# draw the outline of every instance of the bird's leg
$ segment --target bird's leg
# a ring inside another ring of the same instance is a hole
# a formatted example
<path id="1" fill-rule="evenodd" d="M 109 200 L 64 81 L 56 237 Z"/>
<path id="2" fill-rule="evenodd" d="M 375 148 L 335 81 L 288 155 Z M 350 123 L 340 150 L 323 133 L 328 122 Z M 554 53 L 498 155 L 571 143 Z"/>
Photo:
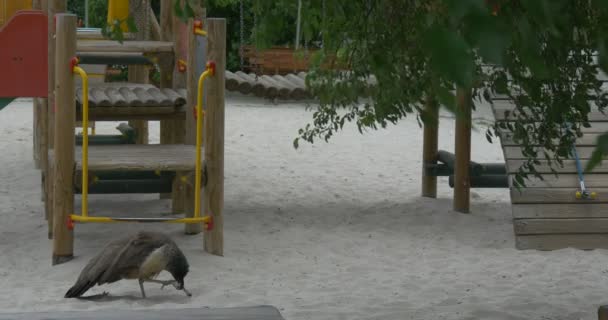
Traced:
<path id="1" fill-rule="evenodd" d="M 139 279 L 139 284 L 142 295 L 142 296 L 145 300 L 146 296 L 145 291 L 144 292 L 144 287 L 143 285 L 144 281 L 143 279 Z"/>
<path id="2" fill-rule="evenodd" d="M 161 280 L 151 279 L 147 279 L 143 281 L 149 282 L 161 284 L 161 288 L 162 290 L 165 286 L 172 285 L 175 287 L 177 287 L 177 281 L 175 280 Z"/>

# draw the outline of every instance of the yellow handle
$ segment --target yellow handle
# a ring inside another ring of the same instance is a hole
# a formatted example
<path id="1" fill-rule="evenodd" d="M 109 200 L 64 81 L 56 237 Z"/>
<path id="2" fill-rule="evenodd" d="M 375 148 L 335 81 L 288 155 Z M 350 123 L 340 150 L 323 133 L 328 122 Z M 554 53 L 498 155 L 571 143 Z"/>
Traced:
<path id="1" fill-rule="evenodd" d="M 82 181 L 81 204 L 81 214 L 84 218 L 88 216 L 88 141 L 88 124 L 89 110 L 88 87 L 88 75 L 84 70 L 76 65 L 73 66 L 73 72 L 80 75 L 82 79 L 83 100 L 82 107 L 82 127 L 86 130 L 83 130 L 82 149 Z"/>
<path id="2" fill-rule="evenodd" d="M 196 153 L 195 176 L 195 199 L 194 212 L 193 216 L 196 218 L 200 217 L 200 206 L 201 198 L 200 200 L 201 178 L 202 173 L 201 170 L 201 159 L 202 137 L 203 113 L 203 107 L 202 102 L 204 90 L 203 91 L 204 80 L 208 77 L 214 74 L 215 69 L 213 64 L 208 63 L 206 69 L 200 76 L 198 82 L 197 102 L 196 109 L 197 120 L 196 133 Z"/>

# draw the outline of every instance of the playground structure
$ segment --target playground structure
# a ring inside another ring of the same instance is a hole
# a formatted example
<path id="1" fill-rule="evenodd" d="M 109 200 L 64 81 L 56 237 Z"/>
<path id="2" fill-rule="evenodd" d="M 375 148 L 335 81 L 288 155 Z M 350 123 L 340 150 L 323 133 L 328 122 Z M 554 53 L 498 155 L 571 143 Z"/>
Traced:
<path id="1" fill-rule="evenodd" d="M 584 135 L 577 139 L 573 152 L 578 156 L 572 160 L 564 160 L 564 167 L 557 167 L 558 176 L 554 175 L 544 159 L 535 169 L 543 176 L 543 180 L 532 177 L 521 190 L 514 186 L 513 181 L 515 175 L 526 158 L 522 153 L 522 146 L 517 144 L 508 134 L 501 134 L 500 139 L 506 163 L 478 164 L 470 160 L 471 140 L 471 107 L 472 103 L 470 91 L 459 89 L 457 93 L 457 101 L 455 145 L 455 155 L 438 149 L 438 116 L 439 106 L 432 101 L 428 102 L 425 110 L 428 121 L 424 124 L 422 183 L 422 196 L 434 198 L 437 196 L 437 176 L 449 176 L 449 185 L 454 188 L 453 207 L 455 211 L 468 213 L 470 209 L 470 188 L 509 188 L 510 192 L 516 247 L 522 249 L 552 250 L 570 247 L 582 249 L 608 248 L 608 212 L 604 194 L 608 189 L 608 171 L 605 166 L 600 165 L 591 172 L 583 175 L 582 171 L 595 148 L 597 136 L 601 133 L 607 131 L 608 116 L 600 112 L 596 109 L 589 114 L 590 128 L 582 128 Z M 493 110 L 496 121 L 514 121 L 515 105 L 506 98 L 497 96 L 493 100 Z"/>
<path id="2" fill-rule="evenodd" d="M 189 20 L 187 25 L 173 17 L 171 3 L 162 1 L 160 30 L 156 33 L 162 38 L 155 41 L 141 40 L 145 35 L 134 35 L 135 40 L 126 40 L 122 43 L 98 38 L 89 29 L 82 35 L 77 30 L 77 19 L 75 15 L 64 13 L 68 1 L 34 1 L 32 11 L 18 11 L 0 31 L 0 39 L 6 49 L 0 55 L 0 64 L 8 72 L 11 86 L 0 85 L 0 98 L 35 97 L 35 122 L 38 160 L 42 173 L 46 216 L 53 243 L 53 265 L 69 260 L 73 255 L 73 228 L 78 223 L 146 222 L 183 223 L 187 234 L 196 234 L 204 231 L 204 246 L 206 251 L 219 255 L 223 254 L 223 184 L 225 19 Z M 172 195 L 172 213 L 154 217 L 110 216 L 89 216 L 87 203 L 88 195 L 96 193 L 159 193 Z M 91 65 L 118 63 L 130 64 L 130 80 L 142 83 L 109 83 L 89 81 L 84 63 Z M 81 135 L 74 135 L 79 120 L 86 129 L 91 121 L 116 121 L 129 120 L 131 125 L 121 124 L 118 128 L 121 135 L 96 137 L 84 129 Z M 142 144 L 141 137 L 148 135 L 141 121 L 161 120 L 161 145 Z M 161 72 L 161 88 L 146 84 L 143 67 L 157 64 Z M 81 213 L 74 213 L 74 196 L 77 192 L 82 195 Z M 30 35 L 27 47 L 17 39 Z M 146 7 L 149 1 L 139 0 Z M 171 216 L 182 213 L 186 216 Z M 187 61 L 178 65 L 179 60 Z"/>

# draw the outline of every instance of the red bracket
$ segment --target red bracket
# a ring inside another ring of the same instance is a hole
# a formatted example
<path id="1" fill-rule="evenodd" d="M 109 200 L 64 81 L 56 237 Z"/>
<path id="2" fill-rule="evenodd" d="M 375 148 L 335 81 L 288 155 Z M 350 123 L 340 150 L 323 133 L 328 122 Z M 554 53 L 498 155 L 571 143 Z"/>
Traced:
<path id="1" fill-rule="evenodd" d="M 210 231 L 213 230 L 214 223 L 213 222 L 213 216 L 209 216 L 209 221 L 205 223 L 205 229 L 206 231 Z"/>
<path id="2" fill-rule="evenodd" d="M 198 29 L 202 29 L 203 27 L 203 22 L 200 20 L 195 20 L 193 24 L 193 32 L 194 32 Z"/>
<path id="3" fill-rule="evenodd" d="M 79 59 L 76 57 L 72 57 L 70 61 L 70 69 L 73 73 L 73 71 L 75 67 L 76 65 L 77 67 L 79 63 Z"/>
<path id="4" fill-rule="evenodd" d="M 206 63 L 206 67 L 211 71 L 211 75 L 215 75 L 216 69 L 216 65 L 214 61 L 209 61 Z"/>
<path id="5" fill-rule="evenodd" d="M 67 222 L 67 227 L 69 231 L 70 229 L 70 231 L 74 230 L 74 223 L 73 219 L 69 216 L 68 215 Z"/>

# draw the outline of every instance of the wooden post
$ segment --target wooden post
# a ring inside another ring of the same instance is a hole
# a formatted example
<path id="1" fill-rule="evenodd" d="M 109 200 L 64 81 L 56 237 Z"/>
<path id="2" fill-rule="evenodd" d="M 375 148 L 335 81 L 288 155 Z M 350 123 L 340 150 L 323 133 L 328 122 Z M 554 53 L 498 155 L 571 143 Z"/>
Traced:
<path id="1" fill-rule="evenodd" d="M 136 40 L 149 40 L 150 36 L 147 31 L 149 26 L 145 24 L 149 22 L 147 16 L 149 12 L 149 2 L 144 0 L 129 0 L 130 16 L 134 17 L 135 22 L 137 26 L 138 31 L 136 35 Z M 149 83 L 149 73 L 146 66 L 136 65 L 130 65 L 128 68 L 128 82 L 133 83 Z M 129 120 L 127 123 L 137 131 L 136 144 L 148 144 L 149 140 L 149 126 L 147 120 Z M 144 6 L 144 8 L 139 8 L 139 11 L 133 11 L 140 6 Z"/>
<path id="2" fill-rule="evenodd" d="M 198 81 L 197 71 L 196 67 L 198 63 L 205 63 L 197 60 L 197 37 L 192 30 L 194 26 L 194 19 L 189 19 L 187 26 L 186 38 L 187 54 L 186 84 L 187 94 L 187 100 L 186 105 L 189 109 L 194 106 L 196 106 Z M 196 145 L 196 121 L 193 112 L 186 112 L 185 131 L 184 143 L 190 145 Z M 184 204 L 183 205 L 187 217 L 192 217 L 194 214 L 194 206 L 189 202 L 193 202 L 194 196 L 188 196 L 192 192 L 187 192 L 185 197 L 183 197 Z M 185 234 L 197 234 L 203 231 L 202 224 L 185 224 Z"/>
<path id="3" fill-rule="evenodd" d="M 53 212 L 54 216 L 53 257 L 53 264 L 58 264 L 72 259 L 73 253 L 73 231 L 68 228 L 68 216 L 74 212 L 74 190 L 73 181 L 75 161 L 75 132 L 76 115 L 74 78 L 71 67 L 71 58 L 76 55 L 76 30 L 77 16 L 72 14 L 56 14 L 56 29 L 55 90 L 56 94 L 55 99 L 56 111 L 54 145 L 54 187 Z"/>
<path id="4" fill-rule="evenodd" d="M 454 192 L 453 207 L 456 212 L 469 213 L 470 203 L 470 185 L 469 168 L 471 148 L 471 105 L 472 103 L 471 90 L 458 87 L 457 90 L 457 106 L 456 115 L 455 138 L 455 156 L 456 158 L 454 172 Z"/>
<path id="5" fill-rule="evenodd" d="M 598 320 L 608 320 L 608 305 L 603 305 L 598 308 Z"/>
<path id="6" fill-rule="evenodd" d="M 48 1 L 43 1 L 43 6 L 46 5 L 48 21 L 48 93 L 45 105 L 42 105 L 43 110 L 41 114 L 44 119 L 46 132 L 41 133 L 41 153 L 42 185 L 45 197 L 45 214 L 49 227 L 48 239 L 52 238 L 53 222 L 53 207 L 49 199 L 53 197 L 52 186 L 53 180 L 48 179 L 50 169 L 48 163 L 48 153 L 54 146 L 54 137 L 55 125 L 54 120 L 55 110 L 55 50 L 56 44 L 55 37 L 56 31 L 54 18 L 55 14 L 65 12 L 67 5 L 67 0 L 52 0 Z"/>
<path id="7" fill-rule="evenodd" d="M 204 25 L 207 32 L 207 60 L 215 63 L 216 68 L 215 75 L 207 79 L 205 101 L 206 106 L 204 132 L 205 146 L 205 164 L 207 179 L 203 195 L 204 214 L 212 216 L 213 220 L 213 229 L 205 233 L 204 240 L 204 247 L 207 252 L 217 255 L 223 255 L 223 217 L 224 195 L 224 126 L 225 108 L 224 101 L 226 54 L 226 19 L 206 19 Z"/>
<path id="8" fill-rule="evenodd" d="M 422 180 L 422 196 L 425 197 L 436 198 L 437 194 L 437 177 L 433 176 L 427 175 L 427 165 L 437 164 L 438 138 L 438 122 L 439 106 L 433 97 L 427 97 L 426 110 L 425 108 L 423 116 L 425 119 L 423 137 L 423 157 Z"/>
<path id="9" fill-rule="evenodd" d="M 41 124 L 41 107 L 40 109 L 41 102 L 41 98 L 34 98 L 33 101 L 33 156 L 36 170 L 41 168 L 40 159 L 40 146 Z M 32 0 L 32 9 L 37 10 L 41 10 L 42 6 L 40 0 Z"/>

